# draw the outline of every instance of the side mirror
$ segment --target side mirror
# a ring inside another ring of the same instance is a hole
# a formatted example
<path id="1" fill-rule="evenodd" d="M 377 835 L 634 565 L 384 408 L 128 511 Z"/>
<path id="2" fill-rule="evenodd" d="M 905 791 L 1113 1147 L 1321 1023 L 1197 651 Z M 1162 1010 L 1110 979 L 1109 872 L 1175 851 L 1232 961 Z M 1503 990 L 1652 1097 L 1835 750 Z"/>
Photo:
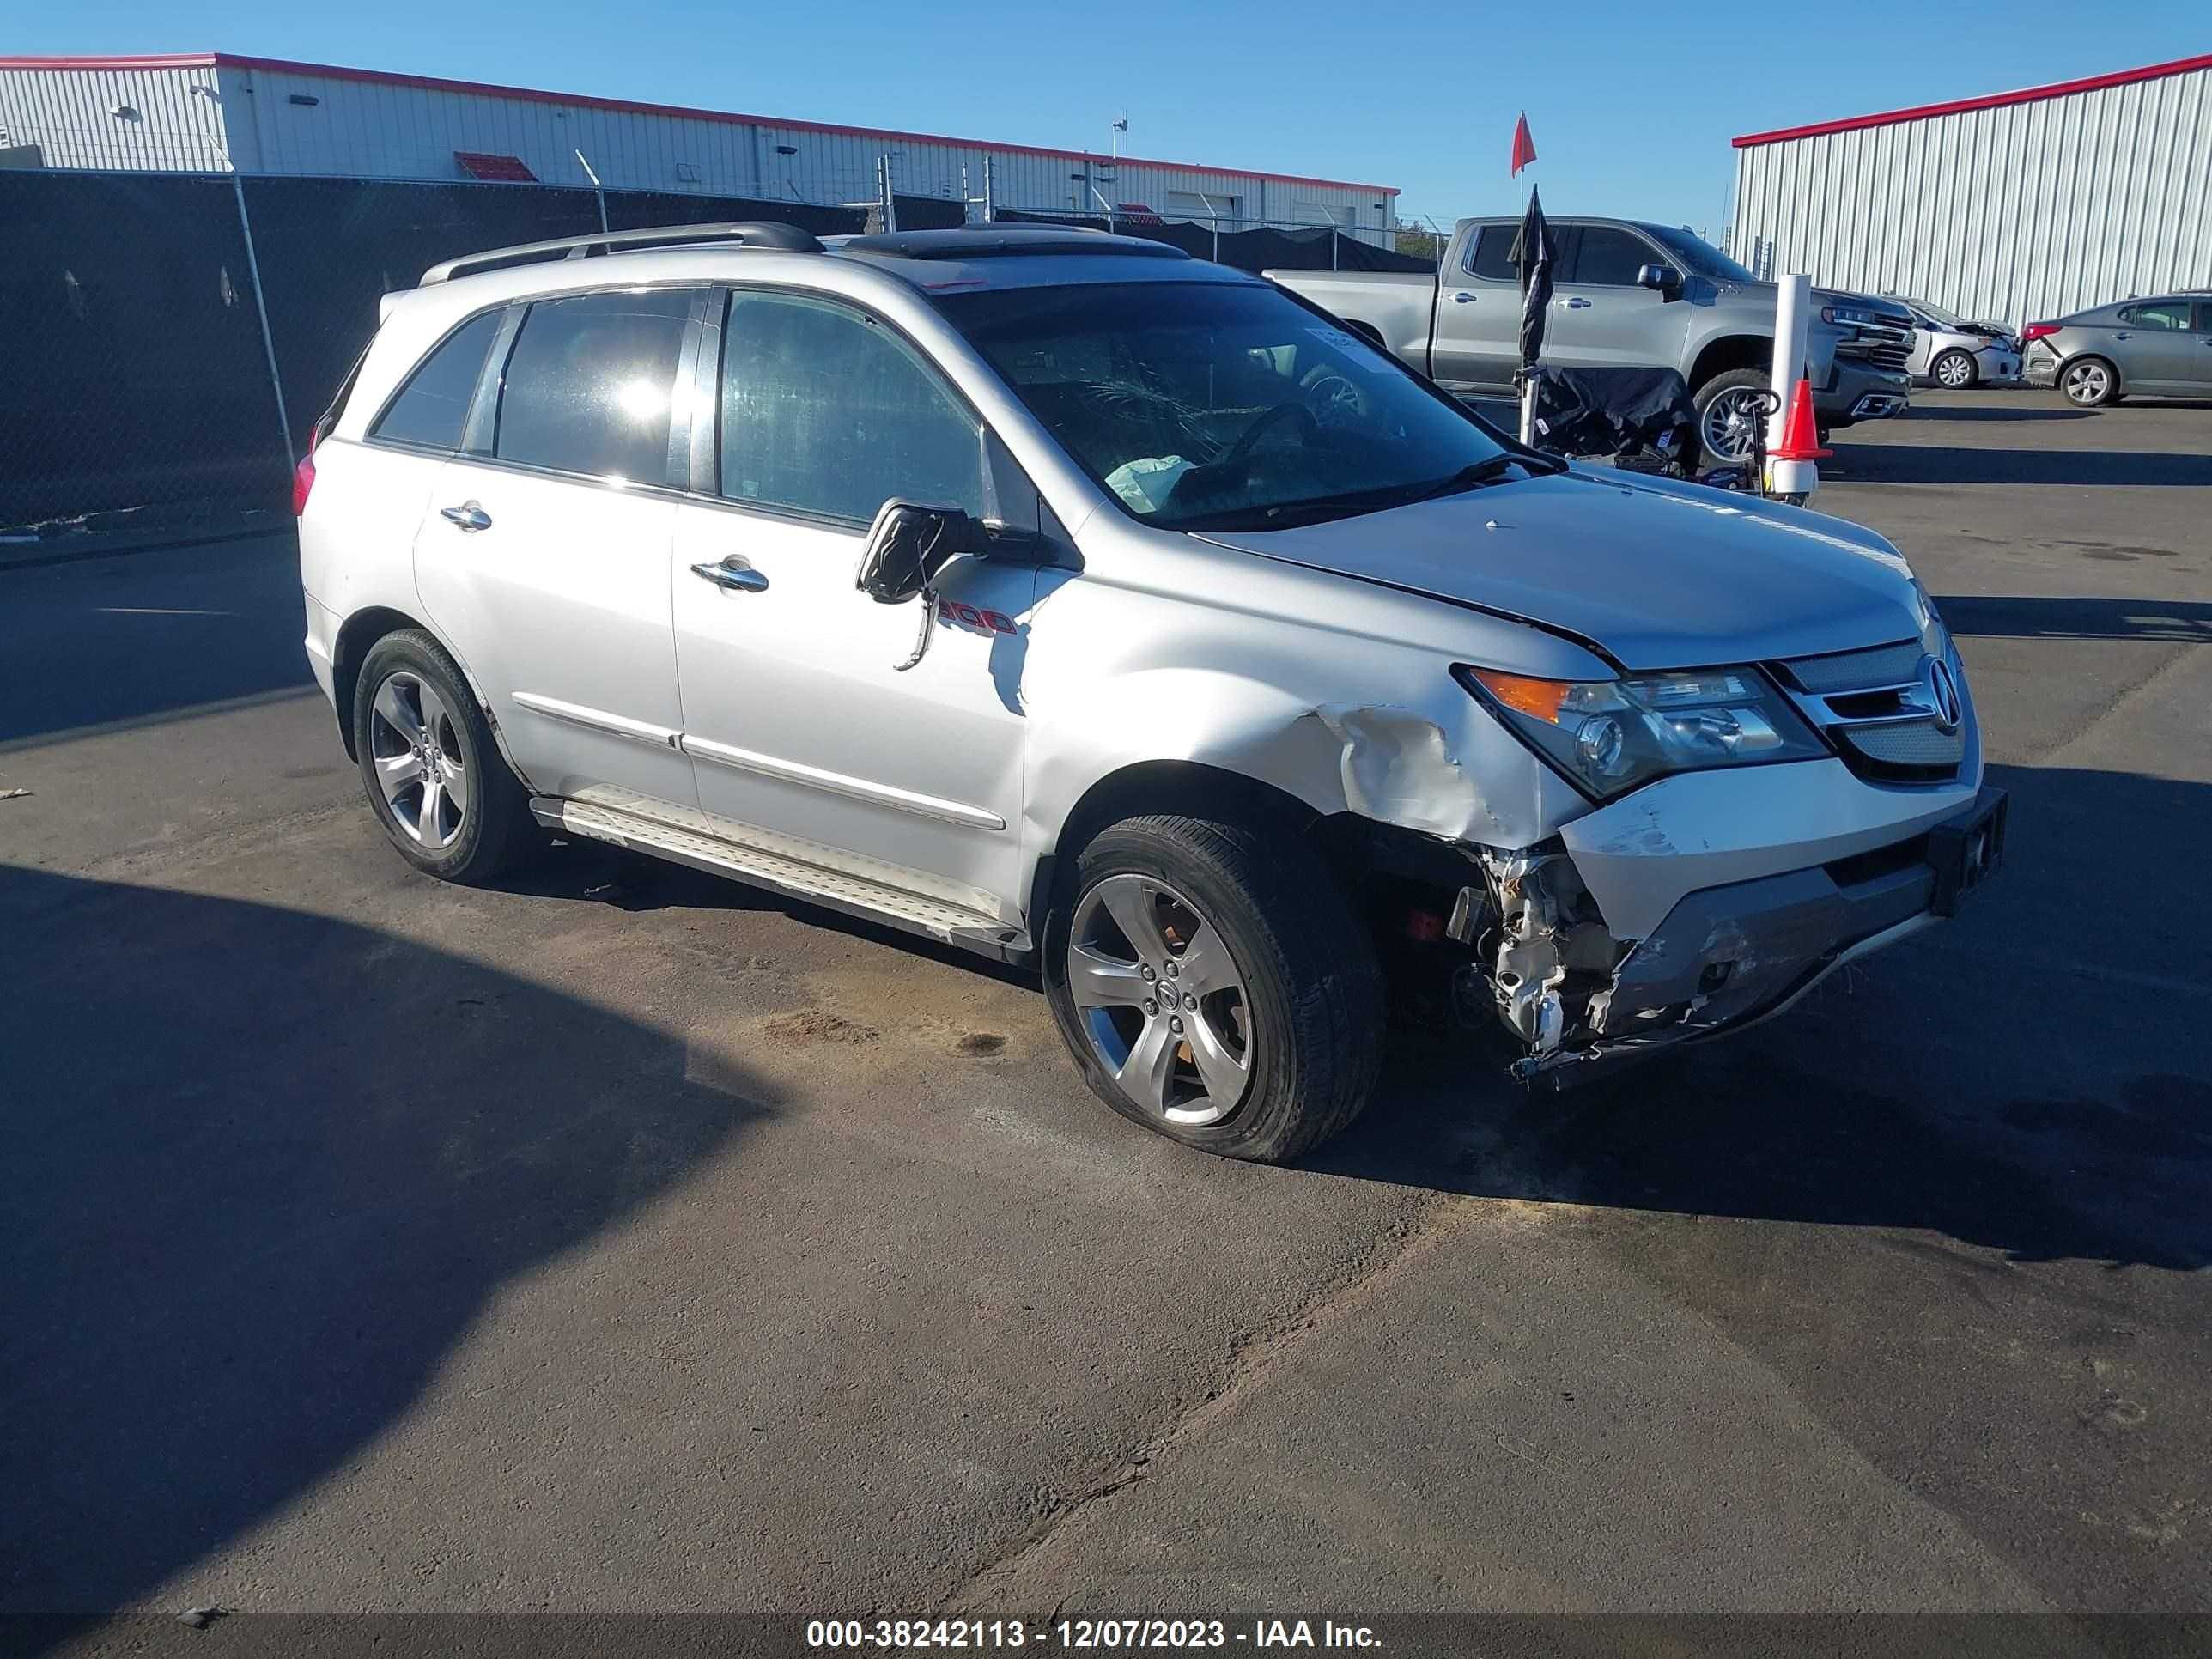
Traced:
<path id="1" fill-rule="evenodd" d="M 1646 264 L 1639 267 L 1637 277 L 1638 285 L 1668 295 L 1679 291 L 1682 285 L 1682 276 L 1678 270 L 1669 265 L 1656 264 Z"/>
<path id="2" fill-rule="evenodd" d="M 911 600 L 932 585 L 942 568 L 960 554 L 981 552 L 984 542 L 981 525 L 960 508 L 923 506 L 895 499 L 884 502 L 870 527 L 856 576 L 856 587 L 879 603 L 897 604 Z"/>

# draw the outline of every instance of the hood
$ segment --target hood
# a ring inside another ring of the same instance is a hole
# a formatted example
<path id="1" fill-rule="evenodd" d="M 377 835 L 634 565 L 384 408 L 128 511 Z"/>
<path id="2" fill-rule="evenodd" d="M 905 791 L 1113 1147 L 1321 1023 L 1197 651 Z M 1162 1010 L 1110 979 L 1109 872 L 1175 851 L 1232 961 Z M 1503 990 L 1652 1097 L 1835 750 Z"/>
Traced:
<path id="1" fill-rule="evenodd" d="M 1910 566 L 1883 538 L 1853 524 L 1728 492 L 1619 472 L 1578 472 L 1508 483 L 1370 514 L 1273 532 L 1208 532 L 1206 539 L 1232 549 L 1461 602 L 1591 641 L 1629 670 L 1686 667 L 1831 653 L 1912 638 L 1920 629 Z"/>

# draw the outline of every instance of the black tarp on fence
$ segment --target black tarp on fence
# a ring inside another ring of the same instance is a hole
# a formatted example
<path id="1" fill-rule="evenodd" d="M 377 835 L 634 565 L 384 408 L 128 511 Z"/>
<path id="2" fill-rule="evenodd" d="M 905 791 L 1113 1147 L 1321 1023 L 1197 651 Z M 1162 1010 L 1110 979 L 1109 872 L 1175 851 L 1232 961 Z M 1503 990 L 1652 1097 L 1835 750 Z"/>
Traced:
<path id="1" fill-rule="evenodd" d="M 156 506 L 189 515 L 214 503 L 276 508 L 285 501 L 287 467 L 233 185 L 228 177 L 58 174 L 0 169 L 0 334 L 7 367 L 0 403 L 0 529 L 52 519 Z"/>
<path id="2" fill-rule="evenodd" d="M 781 220 L 820 234 L 862 231 L 868 209 L 736 198 L 522 185 L 324 178 L 0 170 L 0 337 L 9 373 L 0 407 L 0 531 L 82 522 L 179 533 L 283 512 L 292 465 L 271 386 L 271 354 L 295 451 L 374 330 L 382 295 L 413 285 L 428 265 L 472 251 L 596 231 L 602 205 L 611 229 L 747 219 Z M 1326 229 L 1217 232 L 1203 223 L 1119 222 L 1115 227 L 1245 269 L 1431 270 L 1429 264 Z M 895 204 L 902 228 L 944 228 L 965 222 L 964 202 L 900 195 Z M 1000 219 L 1105 227 L 1105 220 L 1000 211 Z M 269 326 L 264 345 L 252 278 L 257 265 Z"/>

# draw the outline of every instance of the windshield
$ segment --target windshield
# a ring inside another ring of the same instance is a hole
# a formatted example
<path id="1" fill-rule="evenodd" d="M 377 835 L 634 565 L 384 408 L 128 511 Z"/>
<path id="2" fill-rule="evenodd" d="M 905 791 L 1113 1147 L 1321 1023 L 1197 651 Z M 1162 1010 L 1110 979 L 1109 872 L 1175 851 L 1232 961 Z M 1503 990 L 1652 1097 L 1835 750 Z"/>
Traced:
<path id="1" fill-rule="evenodd" d="M 1914 300 L 1908 302 L 1941 327 L 1957 329 L 1967 326 L 1966 320 L 1956 313 L 1924 301 Z"/>
<path id="2" fill-rule="evenodd" d="M 1687 270 L 1712 279 L 1738 283 L 1752 283 L 1759 280 L 1750 270 L 1686 228 L 1648 225 L 1645 228 L 1663 245 Z"/>
<path id="3" fill-rule="evenodd" d="M 1546 471 L 1547 462 L 1518 462 L 1476 418 L 1366 343 L 1269 286 L 1255 283 L 1152 283 L 1019 289 L 941 296 L 935 302 L 1062 445 L 1130 513 L 1151 525 L 1182 529 L 1267 529 L 1367 512 L 1475 484 L 1513 465 Z"/>

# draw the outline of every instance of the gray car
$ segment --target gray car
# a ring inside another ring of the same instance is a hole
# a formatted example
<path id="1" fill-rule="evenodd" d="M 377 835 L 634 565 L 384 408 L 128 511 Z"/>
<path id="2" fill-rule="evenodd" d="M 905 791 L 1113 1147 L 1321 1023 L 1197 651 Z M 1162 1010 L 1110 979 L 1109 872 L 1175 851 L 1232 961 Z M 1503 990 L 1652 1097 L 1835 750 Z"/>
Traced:
<path id="1" fill-rule="evenodd" d="M 1650 222 L 1575 216 L 1551 221 L 1557 245 L 1553 309 L 1545 334 L 1543 362 L 1558 368 L 1670 367 L 1682 374 L 1697 410 L 1703 447 L 1716 464 L 1747 460 L 1764 419 L 1777 307 L 1777 289 L 1686 229 Z M 1461 220 L 1435 273 L 1269 271 L 1262 274 L 1343 319 L 1348 326 L 1453 392 L 1495 396 L 1510 390 L 1519 365 L 1520 289 L 1515 257 L 1520 221 L 1504 217 Z M 1899 301 L 1815 289 L 1805 366 L 1820 434 L 1901 413 L 1909 403 L 1915 328 L 1910 310 Z"/>
<path id="2" fill-rule="evenodd" d="M 2087 408 L 2113 403 L 2130 394 L 2192 398 L 2212 397 L 2212 294 L 2194 292 L 2128 300 L 2083 311 L 2055 321 L 2031 323 L 2023 331 L 2023 376 L 2030 385 L 2057 387 L 2075 405 Z"/>
<path id="3" fill-rule="evenodd" d="M 1916 345 L 1908 367 L 1911 374 L 1951 390 L 1966 390 L 1978 384 L 2006 384 L 2018 380 L 2021 368 L 2019 349 L 2011 330 L 1999 324 L 1974 322 L 1925 300 L 1897 298 L 1912 312 L 1916 326 Z"/>

